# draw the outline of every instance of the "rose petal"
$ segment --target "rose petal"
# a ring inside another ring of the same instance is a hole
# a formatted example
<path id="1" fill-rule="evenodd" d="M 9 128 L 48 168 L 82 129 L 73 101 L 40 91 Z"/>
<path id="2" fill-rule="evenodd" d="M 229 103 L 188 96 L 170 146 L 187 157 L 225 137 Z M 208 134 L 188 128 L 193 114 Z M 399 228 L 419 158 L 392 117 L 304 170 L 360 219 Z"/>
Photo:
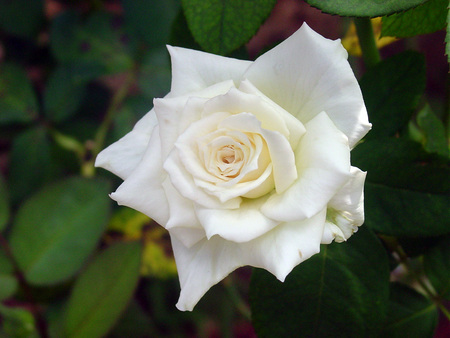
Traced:
<path id="1" fill-rule="evenodd" d="M 355 167 L 351 167 L 350 172 L 352 176 L 348 181 L 336 194 L 330 201 L 328 205 L 326 229 L 334 235 L 336 242 L 346 241 L 352 234 L 358 230 L 358 227 L 362 225 L 364 221 L 364 185 L 366 173 Z"/>
<path id="2" fill-rule="evenodd" d="M 173 147 L 179 135 L 193 123 L 201 118 L 204 104 L 207 100 L 206 99 L 216 95 L 221 95 L 227 92 L 234 86 L 233 82 L 230 80 L 216 84 L 187 96 L 176 97 L 157 99 L 154 100 L 154 107 L 160 128 L 160 134 L 164 136 L 161 140 L 162 144 L 162 155 L 164 159 Z"/>
<path id="3" fill-rule="evenodd" d="M 273 113 L 275 113 L 284 120 L 284 123 L 288 130 L 288 139 L 291 145 L 292 149 L 296 149 L 299 141 L 305 132 L 305 128 L 303 124 L 296 118 L 291 114 L 271 100 L 255 87 L 251 82 L 247 80 L 243 80 L 239 86 L 239 90 L 245 93 L 252 94 L 257 96 L 273 107 Z M 272 130 L 278 130 L 273 128 L 263 126 L 264 128 Z"/>
<path id="4" fill-rule="evenodd" d="M 142 159 L 136 168 L 125 180 L 114 193 L 110 194 L 111 198 L 117 201 L 119 205 L 124 205 L 135 209 L 149 216 L 161 225 L 165 225 L 169 217 L 169 208 L 164 189 L 163 190 L 162 183 L 166 175 L 162 169 L 161 148 L 160 143 L 159 128 L 155 127 L 149 142 L 149 145 Z"/>
<path id="5" fill-rule="evenodd" d="M 169 207 L 169 218 L 165 226 L 166 229 L 171 230 L 171 233 L 176 236 L 186 247 L 190 247 L 205 237 L 205 233 L 195 213 L 195 207 L 192 201 L 188 200 L 181 196 L 173 186 L 167 177 L 162 184 L 166 194 Z M 176 228 L 181 228 L 177 230 L 173 230 Z"/>
<path id="6" fill-rule="evenodd" d="M 153 130 L 157 123 L 157 122 L 154 110 L 153 109 L 143 117 L 135 126 L 133 130 L 117 141 L 99 153 L 95 161 L 95 166 L 106 169 L 123 179 L 126 179 L 136 167 L 141 160 L 147 147 Z"/>
<path id="7" fill-rule="evenodd" d="M 232 80 L 237 84 L 241 81 L 241 76 L 251 64 L 251 61 L 246 61 L 223 57 L 203 52 L 177 47 L 167 46 L 169 52 L 171 57 L 172 67 L 172 73 L 171 96 L 179 96 L 198 91 L 217 83 L 227 80 Z"/>
<path id="8" fill-rule="evenodd" d="M 306 131 L 296 151 L 296 164 L 298 171 L 298 180 L 282 194 L 275 194 L 271 196 L 261 210 L 267 217 L 281 221 L 293 221 L 311 217 L 324 208 L 330 200 L 348 179 L 350 175 L 350 151 L 346 136 L 337 129 L 326 113 L 321 113 L 305 125 Z"/>
<path id="9" fill-rule="evenodd" d="M 288 140 L 280 132 L 264 129 L 262 128 L 260 123 L 253 114 L 245 113 L 240 114 L 231 116 L 223 121 L 220 125 L 221 127 L 253 133 L 257 133 L 261 134 L 266 142 L 270 155 L 273 166 L 273 172 L 276 190 L 279 194 L 289 187 L 297 177 L 294 154 Z"/>
<path id="10" fill-rule="evenodd" d="M 241 198 L 238 197 L 222 203 L 219 199 L 204 192 L 194 181 L 192 176 L 185 168 L 178 155 L 178 151 L 175 150 L 170 153 L 164 164 L 164 168 L 168 174 L 173 185 L 182 196 L 192 201 L 208 208 L 227 209 L 231 209 L 238 208 L 241 202 Z"/>
<path id="11" fill-rule="evenodd" d="M 256 238 L 271 230 L 279 223 L 268 218 L 262 214 L 259 210 L 261 206 L 267 198 L 249 199 L 244 200 L 238 209 L 227 210 L 219 209 L 211 209 L 198 206 L 196 212 L 198 218 L 205 230 L 208 239 L 217 234 L 224 239 L 239 243 L 243 242 L 247 242 Z"/>
<path id="12" fill-rule="evenodd" d="M 196 122 L 195 122 L 180 135 L 175 143 L 176 152 L 181 159 L 182 164 L 193 177 L 207 181 L 213 181 L 217 178 L 207 171 L 203 163 L 201 162 L 197 147 L 197 140 L 204 135 L 216 131 L 218 126 L 223 119 L 229 116 L 229 113 L 225 112 L 219 112 L 208 116 Z M 168 161 L 173 157 L 169 156 Z"/>
<path id="13" fill-rule="evenodd" d="M 250 66 L 243 77 L 248 79 L 265 95 L 292 114 L 305 124 L 322 111 L 326 111 L 329 116 L 339 129 L 348 137 L 351 148 L 367 133 L 371 126 L 369 122 L 361 91 L 357 81 L 347 60 L 347 53 L 338 40 L 334 41 L 326 39 L 314 31 L 304 23 L 301 28 L 289 38 L 261 56 Z"/>
<path id="14" fill-rule="evenodd" d="M 282 110 L 282 108 L 270 102 L 263 100 L 258 96 L 245 93 L 235 88 L 231 88 L 228 93 L 211 99 L 206 103 L 204 108 L 205 114 L 211 114 L 217 112 L 228 112 L 232 114 L 250 113 L 255 116 L 263 128 L 270 130 L 277 131 L 282 134 L 287 138 L 289 138 L 289 129 L 284 120 L 280 115 L 282 114 L 277 110 Z"/>
<path id="15" fill-rule="evenodd" d="M 203 240 L 190 248 L 186 248 L 177 238 L 172 237 L 172 244 L 178 269 L 181 288 L 180 298 L 176 306 L 181 310 L 192 310 L 201 297 L 214 285 L 227 276 L 230 272 L 244 265 L 250 265 L 266 269 L 275 275 L 279 280 L 283 281 L 287 275 L 296 265 L 320 251 L 320 241 L 323 231 L 326 209 L 311 218 L 303 221 L 280 224 L 271 231 L 259 237 L 252 241 L 240 244 L 225 240 L 218 236 L 214 236 L 209 240 Z"/>
<path id="16" fill-rule="evenodd" d="M 245 264 L 266 269 L 277 277 L 282 282 L 295 266 L 306 260 L 320 251 L 320 245 L 323 232 L 326 213 L 325 208 L 310 218 L 305 220 L 282 223 L 266 234 L 257 238 L 250 242 L 242 244 L 242 255 L 245 256 Z"/>

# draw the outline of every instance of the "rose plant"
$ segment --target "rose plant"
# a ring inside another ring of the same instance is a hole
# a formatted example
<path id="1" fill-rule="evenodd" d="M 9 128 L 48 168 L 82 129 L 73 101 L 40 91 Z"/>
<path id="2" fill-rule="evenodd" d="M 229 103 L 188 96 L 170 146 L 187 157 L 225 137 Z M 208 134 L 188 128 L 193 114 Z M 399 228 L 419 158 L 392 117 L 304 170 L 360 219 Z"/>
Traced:
<path id="1" fill-rule="evenodd" d="M 252 62 L 223 57 L 184 48 L 168 47 L 172 63 L 172 83 L 169 95 L 154 100 L 154 108 L 141 119 L 127 135 L 101 152 L 96 159 L 96 166 L 103 167 L 125 180 L 111 197 L 119 203 L 144 213 L 166 228 L 170 234 L 182 291 L 177 306 L 181 310 L 191 310 L 208 289 L 239 267 L 247 265 L 266 269 L 282 281 L 296 265 L 320 251 L 320 244 L 346 241 L 364 221 L 363 192 L 365 173 L 350 164 L 350 152 L 371 127 L 358 83 L 347 60 L 347 53 L 340 42 L 326 39 L 304 24 L 296 33 Z"/>

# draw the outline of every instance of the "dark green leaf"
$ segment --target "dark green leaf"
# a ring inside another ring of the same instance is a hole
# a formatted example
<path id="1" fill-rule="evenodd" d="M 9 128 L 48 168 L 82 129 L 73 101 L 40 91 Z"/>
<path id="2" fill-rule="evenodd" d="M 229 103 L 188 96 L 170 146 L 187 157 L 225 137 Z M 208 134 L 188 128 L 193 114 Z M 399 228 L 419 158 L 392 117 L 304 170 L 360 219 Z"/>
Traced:
<path id="1" fill-rule="evenodd" d="M 18 211 L 10 237 L 10 244 L 15 257 L 26 278 L 30 283 L 38 285 L 49 285 L 57 283 L 72 277 L 82 266 L 87 258 L 93 251 L 104 229 L 108 218 L 110 203 L 107 195 L 110 189 L 109 185 L 103 181 L 73 177 L 46 187 L 24 203 Z"/>
<path id="2" fill-rule="evenodd" d="M 164 46 L 168 41 L 171 26 L 180 6 L 179 1 L 171 0 L 162 1 L 158 0 L 139 1 L 133 0 L 123 0 L 122 2 L 125 12 L 125 18 L 127 27 L 134 38 L 138 38 L 144 41 L 152 47 Z"/>
<path id="3" fill-rule="evenodd" d="M 21 308 L 9 308 L 0 304 L 0 315 L 2 319 L 1 324 L 1 328 L 4 333 L 6 337 L 29 338 L 39 338 L 35 326 L 35 321 L 33 316 L 28 310 Z M 0 334 L 2 333 L 0 330 Z"/>
<path id="4" fill-rule="evenodd" d="M 430 106 L 426 105 L 418 114 L 416 118 L 417 123 L 422 132 L 424 136 L 424 147 L 428 152 L 432 153 L 436 153 L 444 157 L 448 157 L 449 153 L 446 135 L 445 128 L 443 124 L 432 111 Z"/>
<path id="5" fill-rule="evenodd" d="M 321 252 L 301 264 L 293 270 L 284 283 L 279 282 L 274 276 L 263 270 L 255 270 L 251 282 L 250 289 L 253 323 L 259 337 L 333 337 L 337 335 L 344 337 L 363 337 L 370 336 L 378 330 L 386 315 L 389 292 L 389 267 L 387 255 L 381 244 L 369 229 L 364 226 L 345 243 L 336 243 L 321 247 Z"/>
<path id="6" fill-rule="evenodd" d="M 196 42 L 189 29 L 183 10 L 180 10 L 173 23 L 171 32 L 170 37 L 170 45 L 176 46 L 198 50 L 202 50 L 201 49 L 200 45 Z"/>
<path id="7" fill-rule="evenodd" d="M 445 53 L 447 55 L 447 59 L 450 64 L 450 29 L 447 29 L 445 41 L 446 42 Z M 447 10 L 447 21 L 446 19 L 447 27 L 448 27 L 450 23 L 450 10 Z"/>
<path id="8" fill-rule="evenodd" d="M 182 0 L 183 7 L 188 25 L 195 39 L 201 46 L 206 51 L 217 54 L 226 55 L 249 41 L 251 37 L 255 34 L 262 23 L 270 13 L 277 0 L 261 0 L 257 1 L 237 0 Z"/>
<path id="9" fill-rule="evenodd" d="M 424 266 L 426 274 L 433 286 L 440 296 L 450 301 L 450 236 L 446 236 L 448 237 L 442 239 L 439 244 L 434 247 L 424 256 Z"/>
<path id="10" fill-rule="evenodd" d="M 143 96 L 132 96 L 134 97 L 129 97 L 125 100 L 117 114 L 115 116 L 113 124 L 112 137 L 111 143 L 119 139 L 129 132 L 137 122 L 141 118 L 149 111 L 150 111 L 153 106 L 152 100 Z"/>
<path id="11" fill-rule="evenodd" d="M 160 48 L 152 51 L 144 56 L 144 57 L 138 78 L 138 84 L 144 95 L 150 99 L 164 96 L 170 91 L 171 76 L 169 56 L 166 48 Z M 150 110 L 150 106 L 148 110 Z"/>
<path id="12" fill-rule="evenodd" d="M 44 20 L 44 0 L 13 0 L 15 1 L 7 0 L 0 0 L 0 28 L 8 32 L 19 36 L 32 38 L 35 37 L 38 32 L 40 27 Z"/>
<path id="13" fill-rule="evenodd" d="M 72 116 L 78 109 L 85 94 L 87 82 L 102 74 L 103 70 L 98 64 L 79 63 L 62 66 L 56 69 L 51 75 L 48 81 L 44 97 L 45 112 L 49 119 L 56 122 L 60 122 Z"/>
<path id="14" fill-rule="evenodd" d="M 15 138 L 12 146 L 10 167 L 9 184 L 12 205 L 21 200 L 43 184 L 51 179 L 54 173 L 52 166 L 50 144 L 46 130 L 41 127 L 37 127 L 28 130 L 20 134 Z"/>
<path id="15" fill-rule="evenodd" d="M 14 268 L 10 260 L 1 246 L 0 249 L 0 274 L 11 274 L 14 272 Z"/>
<path id="16" fill-rule="evenodd" d="M 432 33 L 445 27 L 447 15 L 448 0 L 430 0 L 417 7 L 404 12 L 385 17 L 383 17 L 381 35 L 384 36 L 392 36 L 401 38 L 406 37 L 411 37 L 417 35 Z"/>
<path id="17" fill-rule="evenodd" d="M 8 298 L 14 294 L 17 289 L 18 283 L 16 279 L 13 274 L 14 270 L 12 265 L 10 261 L 0 246 L 0 301 L 4 299 Z"/>
<path id="18" fill-rule="evenodd" d="M 65 337 L 97 337 L 104 336 L 113 325 L 125 308 L 136 286 L 139 275 L 141 245 L 137 242 L 115 244 L 98 256 L 87 268 L 77 281 L 69 300 L 65 320 Z"/>
<path id="19" fill-rule="evenodd" d="M 97 12 L 85 18 L 75 12 L 67 11 L 57 17 L 53 22 L 51 29 L 51 47 L 54 54 L 59 61 L 65 63 L 77 63 L 81 62 L 103 66 L 106 73 L 115 73 L 127 70 L 132 67 L 132 60 L 123 41 L 124 37 L 121 27 L 117 27 L 117 22 L 111 14 L 102 12 Z"/>
<path id="20" fill-rule="evenodd" d="M 437 244 L 442 237 L 438 235 L 439 236 L 425 237 L 401 237 L 397 238 L 399 244 L 405 253 L 409 258 L 415 258 L 421 256 L 427 252 L 433 247 Z"/>
<path id="21" fill-rule="evenodd" d="M 404 337 L 417 338 L 432 337 L 437 324 L 438 312 L 435 305 L 428 299 L 414 290 L 406 286 L 396 283 L 392 283 L 390 290 L 390 295 L 389 310 L 386 323 L 383 326 L 383 330 L 379 337 L 396 337 L 400 338 Z"/>
<path id="22" fill-rule="evenodd" d="M 6 275 L 0 274 L 0 301 L 1 301 L 10 297 L 16 292 L 18 284 L 17 281 L 13 275 Z"/>
<path id="23" fill-rule="evenodd" d="M 375 138 L 385 136 L 393 136 L 408 123 L 425 87 L 425 67 L 423 55 L 413 52 L 404 52 L 388 59 L 371 68 L 363 77 L 360 82 L 361 89 L 363 93 L 364 99 L 369 115 L 369 120 L 373 124 L 373 128 L 366 138 Z"/>
<path id="24" fill-rule="evenodd" d="M 420 144 L 409 140 L 394 138 L 383 138 L 385 139 L 368 140 L 357 146 L 352 152 L 352 163 L 363 170 L 368 172 L 367 177 L 367 181 L 377 184 L 407 190 L 445 195 L 450 192 L 450 169 L 448 159 L 439 157 L 433 154 L 429 154 L 425 152 Z"/>
<path id="25" fill-rule="evenodd" d="M 0 124 L 15 123 L 24 123 L 29 122 L 36 118 L 38 113 L 38 103 L 31 83 L 25 72 L 17 66 L 10 64 L 1 64 L 0 69 Z"/>
<path id="26" fill-rule="evenodd" d="M 450 212 L 448 207 L 450 204 L 450 199 L 449 195 L 443 195 L 412 191 L 366 182 L 365 191 L 365 209 L 366 217 L 365 224 L 377 232 L 394 236 L 409 236 L 413 237 L 422 236 L 430 236 L 446 234 L 449 232 L 449 226 Z"/>
<path id="27" fill-rule="evenodd" d="M 419 5 L 428 0 L 305 0 L 311 5 L 322 10 L 324 13 L 335 14 L 342 16 L 373 17 L 392 14 L 398 12 L 404 11 Z"/>
<path id="28" fill-rule="evenodd" d="M 9 206 L 9 196 L 5 181 L 4 180 L 1 174 L 0 175 L 0 232 L 4 229 L 7 224 L 10 215 Z"/>
<path id="29" fill-rule="evenodd" d="M 157 336 L 156 331 L 149 317 L 139 304 L 138 302 L 132 301 L 129 305 L 126 311 L 111 333 L 107 336 L 111 338 L 134 337 L 153 337 Z"/>
<path id="30" fill-rule="evenodd" d="M 401 139 L 384 139 L 367 141 L 361 144 L 352 151 L 352 163 L 363 170 L 368 172 L 365 189 L 365 202 L 366 224 L 374 230 L 388 235 L 412 237 L 421 236 L 437 236 L 449 232 L 450 210 L 448 206 L 450 202 L 450 169 L 447 160 L 428 154 L 422 150 L 420 145 L 414 142 Z"/>

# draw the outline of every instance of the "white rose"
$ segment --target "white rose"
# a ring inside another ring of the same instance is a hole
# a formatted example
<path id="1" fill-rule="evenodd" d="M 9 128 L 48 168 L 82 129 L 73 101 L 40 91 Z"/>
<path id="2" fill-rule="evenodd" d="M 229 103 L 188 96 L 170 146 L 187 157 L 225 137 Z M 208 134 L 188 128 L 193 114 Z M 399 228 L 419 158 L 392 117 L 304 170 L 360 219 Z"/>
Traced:
<path id="1" fill-rule="evenodd" d="M 165 227 L 170 233 L 182 291 L 177 306 L 181 310 L 191 310 L 208 289 L 238 267 L 249 265 L 266 269 L 282 281 L 296 265 L 319 252 L 320 244 L 347 240 L 363 222 L 363 189 L 365 174 L 350 164 L 350 150 L 366 134 L 370 127 L 360 88 L 347 61 L 347 53 L 340 43 L 323 38 L 305 24 L 288 39 L 253 62 L 238 60 L 182 48 L 168 47 L 172 62 L 172 83 L 170 93 L 164 98 L 154 100 L 154 108 L 138 122 L 131 132 L 99 154 L 95 163 L 125 180 L 111 197 L 119 203 L 143 212 Z"/>

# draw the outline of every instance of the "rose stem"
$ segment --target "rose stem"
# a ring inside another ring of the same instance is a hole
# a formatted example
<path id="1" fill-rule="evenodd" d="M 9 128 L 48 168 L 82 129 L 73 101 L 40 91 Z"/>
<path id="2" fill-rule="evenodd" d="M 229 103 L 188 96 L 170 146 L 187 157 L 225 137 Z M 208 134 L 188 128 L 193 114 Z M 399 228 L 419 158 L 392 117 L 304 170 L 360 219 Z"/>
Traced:
<path id="1" fill-rule="evenodd" d="M 370 18 L 364 17 L 360 18 L 354 18 L 354 22 L 356 27 L 357 34 L 361 48 L 364 62 L 367 68 L 370 68 L 376 64 L 381 60 L 378 48 L 377 47 Z"/>
<path id="2" fill-rule="evenodd" d="M 249 308 L 245 302 L 240 295 L 234 284 L 231 276 L 230 276 L 224 280 L 222 284 L 223 284 L 231 300 L 241 315 L 246 319 L 250 321 L 251 319 L 251 312 Z"/>
<path id="3" fill-rule="evenodd" d="M 419 285 L 422 290 L 433 302 L 450 321 L 450 313 L 442 303 L 442 301 L 439 295 L 437 295 L 435 291 L 427 285 L 411 265 L 410 263 L 410 259 L 407 255 L 402 247 L 395 238 L 386 236 L 380 236 L 389 249 L 397 254 L 397 261 L 406 268 L 406 269 Z"/>
<path id="4" fill-rule="evenodd" d="M 102 150 L 107 133 L 113 120 L 113 118 L 118 109 L 121 105 L 123 101 L 127 96 L 129 91 L 135 80 L 135 69 L 133 68 L 128 74 L 121 87 L 119 87 L 113 96 L 107 110 L 104 118 L 96 133 L 93 146 L 91 152 L 92 157 L 86 165 L 93 167 L 94 162 L 97 155 Z"/>

